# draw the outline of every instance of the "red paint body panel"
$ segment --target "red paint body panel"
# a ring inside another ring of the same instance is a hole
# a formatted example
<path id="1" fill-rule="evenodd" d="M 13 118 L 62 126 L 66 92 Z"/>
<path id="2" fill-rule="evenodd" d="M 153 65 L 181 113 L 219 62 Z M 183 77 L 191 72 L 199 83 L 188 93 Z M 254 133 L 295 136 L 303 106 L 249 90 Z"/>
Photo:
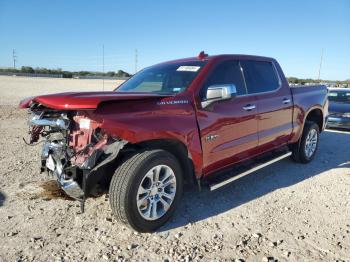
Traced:
<path id="1" fill-rule="evenodd" d="M 301 135 L 307 114 L 314 109 L 320 109 L 324 119 L 327 115 L 327 91 L 324 86 L 310 87 L 290 88 L 284 75 L 276 60 L 270 58 L 241 55 L 220 55 L 201 58 L 207 62 L 185 92 L 174 95 L 164 95 L 145 93 L 100 92 L 68 93 L 40 96 L 23 100 L 19 106 L 26 109 L 31 103 L 36 102 L 53 109 L 62 110 L 88 110 L 88 117 L 99 122 L 99 127 L 108 134 L 128 141 L 134 144 L 150 140 L 171 139 L 178 141 L 187 147 L 189 155 L 193 162 L 195 173 L 198 178 L 210 175 L 219 170 L 280 146 L 296 142 Z M 246 59 L 272 62 L 277 69 L 281 82 L 281 87 L 276 91 L 268 93 L 243 96 L 215 103 L 207 108 L 202 108 L 199 94 L 201 87 L 216 65 L 221 62 L 229 59 L 242 60 Z M 242 110 L 243 105 L 255 103 L 258 108 L 249 112 Z M 198 57 L 190 58 L 167 62 L 166 64 L 178 62 L 198 61 Z M 206 140 L 208 135 L 217 135 L 217 139 L 210 142 Z M 291 99 L 290 103 L 285 105 L 281 102 L 284 98 Z M 171 101 L 185 101 L 180 104 L 172 104 Z"/>
<path id="2" fill-rule="evenodd" d="M 259 148 L 262 152 L 288 143 L 293 130 L 293 123 L 292 119 L 293 115 L 293 100 L 291 91 L 285 77 L 276 62 L 272 61 L 275 65 L 278 74 L 280 79 L 280 87 L 278 90 L 266 93 L 256 95 L 257 105 L 259 113 L 258 116 L 259 144 Z M 289 100 L 289 103 L 284 104 L 284 100 Z"/>
<path id="3" fill-rule="evenodd" d="M 182 94 L 181 97 L 177 96 L 175 100 L 189 101 L 185 104 L 158 104 L 162 101 L 169 101 L 169 99 L 150 99 L 138 101 L 138 103 L 130 103 L 130 101 L 121 101 L 118 103 L 105 103 L 100 105 L 98 109 L 94 111 L 93 116 L 103 120 L 101 128 L 108 133 L 128 141 L 134 144 L 150 140 L 167 139 L 172 139 L 180 142 L 186 146 L 193 161 L 196 174 L 202 174 L 202 153 L 199 132 L 197 125 L 195 113 L 193 106 L 187 98 L 186 94 Z"/>
<path id="4" fill-rule="evenodd" d="M 328 115 L 328 105 L 329 103 L 327 97 L 327 89 L 320 86 L 310 86 L 304 87 L 291 87 L 292 94 L 293 98 L 294 109 L 293 116 L 293 132 L 290 141 L 292 143 L 297 141 L 301 135 L 306 118 L 309 112 L 316 109 L 321 111 L 323 115 L 323 128 L 325 128 L 326 122 L 326 118 Z"/>
<path id="5" fill-rule="evenodd" d="M 251 102 L 254 97 L 239 97 L 231 100 L 218 102 L 205 109 L 197 108 L 197 117 L 201 134 L 201 139 L 203 147 L 203 152 L 204 174 L 209 174 L 226 167 L 232 164 L 243 160 L 255 153 L 254 152 L 258 145 L 258 127 L 257 110 L 253 110 L 249 112 L 243 110 L 242 107 Z M 206 141 L 206 137 L 210 135 L 215 135 L 219 137 L 212 141 Z"/>

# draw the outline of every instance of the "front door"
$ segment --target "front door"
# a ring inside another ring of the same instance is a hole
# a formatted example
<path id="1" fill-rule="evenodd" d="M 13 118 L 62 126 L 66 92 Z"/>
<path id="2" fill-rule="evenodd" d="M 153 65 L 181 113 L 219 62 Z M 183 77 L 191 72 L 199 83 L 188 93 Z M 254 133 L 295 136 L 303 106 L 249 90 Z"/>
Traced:
<path id="1" fill-rule="evenodd" d="M 206 91 L 208 87 L 213 85 L 234 84 L 237 90 L 237 96 L 229 100 L 216 102 L 205 108 L 199 108 L 197 112 L 197 118 L 201 136 L 204 169 L 203 170 L 204 175 L 217 171 L 231 164 L 241 161 L 250 157 L 258 145 L 258 134 L 257 111 L 255 96 L 247 96 L 247 92 L 242 73 L 242 70 L 239 61 L 235 60 L 229 60 L 221 63 L 211 72 L 202 89 L 200 95 L 202 100 L 205 100 Z"/>

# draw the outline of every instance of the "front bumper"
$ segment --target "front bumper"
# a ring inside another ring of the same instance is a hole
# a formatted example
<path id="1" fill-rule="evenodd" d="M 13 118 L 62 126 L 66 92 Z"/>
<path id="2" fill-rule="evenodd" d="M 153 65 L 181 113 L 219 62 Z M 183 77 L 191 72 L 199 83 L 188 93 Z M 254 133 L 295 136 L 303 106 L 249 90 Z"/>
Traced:
<path id="1" fill-rule="evenodd" d="M 96 149 L 86 160 L 81 166 L 75 165 L 67 165 L 67 163 L 71 163 L 67 156 L 65 145 L 54 142 L 48 141 L 44 144 L 42 154 L 42 171 L 46 170 L 54 176 L 60 186 L 68 196 L 78 200 L 84 200 L 89 194 L 91 190 L 100 180 L 104 175 L 105 171 L 104 168 L 116 159 L 120 151 L 128 142 L 123 140 L 118 140 L 108 144 L 102 149 Z M 102 159 L 99 158 L 100 155 L 103 155 Z"/>
<path id="2" fill-rule="evenodd" d="M 329 116 L 328 119 L 327 123 L 327 127 L 333 128 L 337 128 L 350 129 L 350 118 L 346 117 L 337 117 Z"/>
<path id="3" fill-rule="evenodd" d="M 78 183 L 72 178 L 67 178 L 63 176 L 61 178 L 57 177 L 56 176 L 57 181 L 62 189 L 64 190 L 67 195 L 75 199 L 80 200 L 83 198 L 84 194 L 83 190 L 82 189 Z"/>
<path id="4" fill-rule="evenodd" d="M 84 193 L 81 186 L 76 182 L 72 176 L 68 176 L 67 173 L 73 174 L 77 174 L 77 167 L 73 167 L 65 168 L 62 162 L 65 163 L 66 161 L 66 155 L 64 151 L 65 149 L 63 143 L 56 143 L 48 141 L 43 146 L 41 158 L 42 158 L 42 163 L 45 168 L 42 167 L 42 171 L 43 169 L 50 170 L 50 172 L 54 177 L 57 181 L 60 187 L 65 191 L 67 195 L 75 199 L 82 199 Z"/>

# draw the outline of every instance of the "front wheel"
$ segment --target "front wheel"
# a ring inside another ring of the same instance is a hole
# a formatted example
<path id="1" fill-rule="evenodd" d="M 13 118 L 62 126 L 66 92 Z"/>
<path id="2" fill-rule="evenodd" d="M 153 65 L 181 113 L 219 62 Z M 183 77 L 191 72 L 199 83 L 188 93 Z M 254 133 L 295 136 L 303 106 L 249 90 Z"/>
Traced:
<path id="1" fill-rule="evenodd" d="M 181 168 L 177 160 L 173 155 L 166 151 L 157 149 L 157 150 L 142 151 L 135 154 L 122 163 L 117 169 L 111 181 L 109 192 L 110 202 L 111 208 L 114 214 L 119 221 L 130 226 L 134 229 L 141 232 L 152 232 L 164 224 L 171 216 L 179 202 L 182 194 L 183 181 L 181 172 Z"/>
<path id="2" fill-rule="evenodd" d="M 301 137 L 297 144 L 293 145 L 292 158 L 297 162 L 305 163 L 309 163 L 315 156 L 318 147 L 319 139 L 319 127 L 316 123 L 308 121 L 305 124 L 302 136 Z"/>

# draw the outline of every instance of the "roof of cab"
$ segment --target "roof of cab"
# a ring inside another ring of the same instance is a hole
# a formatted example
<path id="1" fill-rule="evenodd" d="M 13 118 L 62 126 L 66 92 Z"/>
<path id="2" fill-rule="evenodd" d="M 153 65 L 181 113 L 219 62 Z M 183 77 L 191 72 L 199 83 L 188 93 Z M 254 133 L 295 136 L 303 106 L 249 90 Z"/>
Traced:
<path id="1" fill-rule="evenodd" d="M 180 63 L 198 61 L 205 61 L 218 60 L 235 59 L 244 59 L 269 61 L 275 61 L 275 59 L 270 57 L 258 56 L 254 55 L 236 54 L 220 54 L 218 55 L 207 55 L 203 57 L 200 57 L 200 55 L 196 57 L 183 58 L 181 59 L 172 60 L 160 63 L 157 65 L 163 64 Z"/>

